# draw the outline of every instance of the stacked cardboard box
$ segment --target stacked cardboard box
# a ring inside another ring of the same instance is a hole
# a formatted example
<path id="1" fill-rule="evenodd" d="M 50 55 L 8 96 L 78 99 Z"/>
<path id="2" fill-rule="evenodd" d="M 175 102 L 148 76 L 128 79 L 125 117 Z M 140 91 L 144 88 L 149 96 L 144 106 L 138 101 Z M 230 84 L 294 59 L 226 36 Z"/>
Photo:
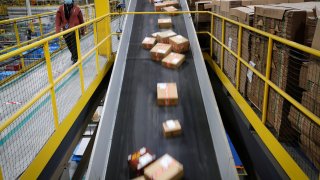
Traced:
<path id="1" fill-rule="evenodd" d="M 152 60 L 159 61 L 160 61 L 164 58 L 171 52 L 172 46 L 168 44 L 158 43 L 150 50 Z"/>
<path id="2" fill-rule="evenodd" d="M 200 1 L 195 3 L 195 10 L 198 11 L 207 11 L 211 10 L 211 1 Z M 207 22 L 211 22 L 211 15 L 207 14 L 197 14 L 199 13 L 195 14 L 195 24 Z"/>
<path id="3" fill-rule="evenodd" d="M 306 11 L 283 6 L 262 5 L 262 6 L 255 6 L 254 27 L 287 39 L 300 43 L 302 43 L 304 38 L 300 30 L 304 28 L 306 17 Z M 299 76 L 295 77 L 291 71 L 294 70 L 300 69 L 302 62 L 290 55 L 295 51 L 284 45 L 275 42 L 272 49 L 271 81 L 283 90 L 287 91 L 291 96 L 296 97 L 295 92 L 298 85 L 298 80 L 296 87 L 291 79 L 299 79 Z M 271 88 L 269 92 L 267 119 L 268 124 L 275 129 L 277 136 L 281 136 L 281 133 L 292 133 L 290 127 L 290 123 L 286 123 L 290 106 L 285 103 L 284 98 L 277 93 Z M 252 39 L 251 64 L 254 64 L 256 69 L 265 75 L 265 70 L 266 64 L 268 39 L 257 35 L 253 35 Z M 261 111 L 262 109 L 264 86 L 264 82 L 253 74 L 252 81 L 248 83 L 248 97 L 250 101 L 258 107 Z"/>
<path id="4" fill-rule="evenodd" d="M 177 35 L 176 33 L 171 30 L 166 31 L 157 33 L 157 41 L 160 43 L 167 43 L 168 45 L 169 41 L 169 38 Z"/>
<path id="5" fill-rule="evenodd" d="M 188 51 L 189 49 L 190 44 L 188 39 L 180 35 L 175 36 L 171 37 L 169 39 L 169 44 L 173 45 L 172 46 L 172 51 L 179 53 L 183 53 Z"/>
<path id="6" fill-rule="evenodd" d="M 181 65 L 185 60 L 185 55 L 177 53 L 172 52 L 162 60 L 162 64 L 164 67 L 176 69 L 180 67 Z"/>
<path id="7" fill-rule="evenodd" d="M 230 17 L 234 20 L 250 26 L 253 24 L 253 20 L 254 8 L 252 7 L 239 7 L 230 9 Z M 225 44 L 232 50 L 237 54 L 238 48 L 238 33 L 239 29 L 237 25 L 233 25 L 227 22 L 226 31 L 226 35 Z M 224 64 L 224 70 L 229 77 L 231 81 L 235 84 L 236 78 L 236 72 L 237 58 L 226 50 L 224 55 L 225 59 Z M 250 59 L 250 33 L 247 29 L 243 29 L 241 42 L 242 50 L 241 56 L 244 60 L 249 61 Z M 240 71 L 240 86 L 239 90 L 242 95 L 245 95 L 246 79 L 247 73 L 247 69 L 245 65 L 241 64 Z"/>

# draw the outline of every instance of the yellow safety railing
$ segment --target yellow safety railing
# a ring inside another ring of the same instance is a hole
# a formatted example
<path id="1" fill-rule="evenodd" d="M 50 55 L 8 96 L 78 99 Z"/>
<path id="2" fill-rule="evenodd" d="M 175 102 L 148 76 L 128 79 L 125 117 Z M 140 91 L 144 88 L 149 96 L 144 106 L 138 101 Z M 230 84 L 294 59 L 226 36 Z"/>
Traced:
<path id="1" fill-rule="evenodd" d="M 49 12 L 45 13 L 29 16 L 0 21 L 0 27 L 4 28 L 12 26 L 13 30 L 14 30 L 15 40 L 15 45 L 13 45 L 3 48 L 5 49 L 0 50 L 0 55 L 11 51 L 17 48 L 27 45 L 44 38 L 52 35 L 55 33 L 55 29 L 50 29 L 49 32 L 45 31 L 42 22 L 43 18 L 47 18 L 50 16 L 55 16 L 56 12 Z M 32 39 L 24 41 L 21 41 L 20 37 L 21 33 L 19 30 L 18 24 L 24 22 L 28 21 L 31 27 L 31 29 L 34 29 L 34 22 L 32 21 L 38 21 L 39 26 L 39 30 L 40 36 L 33 37 Z M 21 69 L 20 69 L 14 74 L 2 80 L 0 80 L 0 85 L 1 85 L 8 82 L 18 76 L 22 73 L 28 70 L 37 65 L 44 60 L 44 58 L 40 59 L 37 61 L 27 65 L 26 64 L 25 60 L 22 54 L 20 54 L 19 62 L 21 63 Z M 88 5 L 80 6 L 81 9 L 84 9 L 84 19 L 85 21 L 89 21 L 90 19 L 94 19 L 94 6 L 95 5 L 92 4 Z M 59 38 L 59 49 L 52 53 L 55 53 L 61 49 L 65 48 L 65 44 L 63 43 L 61 38 Z M 84 32 L 88 33 L 88 27 L 86 27 L 86 31 Z M 89 9 L 91 9 L 91 14 L 90 16 Z M 6 63 L 10 64 L 9 62 Z"/>
<path id="2" fill-rule="evenodd" d="M 25 112 L 37 101 L 47 93 L 51 94 L 53 116 L 54 118 L 55 132 L 22 176 L 22 178 L 38 177 L 41 172 L 68 131 L 79 113 L 79 107 L 83 107 L 92 94 L 94 90 L 98 85 L 113 61 L 108 61 L 104 68 L 100 69 L 99 59 L 98 55 L 100 50 L 99 47 L 106 43 L 110 46 L 111 42 L 110 38 L 113 34 L 105 34 L 104 40 L 99 40 L 97 33 L 97 23 L 105 18 L 107 19 L 114 15 L 132 15 L 155 14 L 175 14 L 198 13 L 207 14 L 211 15 L 211 19 L 216 18 L 222 19 L 222 38 L 225 34 L 225 28 L 224 23 L 228 22 L 239 26 L 239 39 L 241 39 L 243 30 L 247 29 L 266 37 L 269 39 L 268 46 L 267 71 L 266 75 L 261 73 L 251 66 L 240 56 L 241 52 L 241 43 L 238 43 L 238 52 L 234 52 L 227 46 L 213 35 L 214 25 L 213 20 L 211 24 L 211 32 L 197 32 L 201 34 L 206 34 L 210 36 L 212 41 L 218 42 L 222 47 L 222 55 L 220 61 L 220 66 L 211 59 L 213 52 L 211 43 L 210 48 L 210 56 L 205 54 L 205 58 L 218 75 L 237 103 L 241 104 L 240 108 L 246 116 L 258 135 L 289 177 L 293 179 L 307 179 L 306 175 L 279 142 L 272 134 L 265 125 L 268 94 L 269 87 L 273 89 L 297 108 L 318 125 L 320 125 L 320 119 L 309 110 L 294 99 L 270 80 L 271 52 L 272 44 L 276 41 L 316 56 L 320 57 L 320 51 L 316 50 L 254 28 L 229 19 L 214 13 L 205 11 L 181 11 L 177 12 L 133 12 L 109 13 L 81 25 L 43 39 L 26 46 L 24 46 L 16 50 L 0 56 L 0 62 L 22 53 L 37 46 L 43 45 L 44 47 L 49 84 L 21 108 L 2 123 L 0 125 L 0 131 L 1 133 L 14 122 L 20 116 Z M 51 60 L 48 45 L 49 41 L 71 32 L 75 32 L 78 50 L 79 61 L 70 67 L 57 78 L 53 80 Z M 57 117 L 59 114 L 56 101 L 55 90 L 56 84 L 77 68 L 79 70 L 81 93 L 81 97 L 75 106 L 65 119 L 60 125 Z M 240 64 L 244 65 L 265 82 L 262 118 L 259 118 L 238 91 L 239 85 Z M 80 43 L 79 34 L 78 30 L 93 23 L 94 31 L 94 39 L 95 45 L 87 54 L 82 55 L 79 49 Z M 236 87 L 233 86 L 223 72 L 223 50 L 227 50 L 237 58 L 236 79 Z M 87 90 L 84 89 L 83 61 L 95 52 L 97 77 Z M 107 32 L 110 31 L 110 24 L 107 24 Z M 106 55 L 111 58 L 111 53 Z"/>

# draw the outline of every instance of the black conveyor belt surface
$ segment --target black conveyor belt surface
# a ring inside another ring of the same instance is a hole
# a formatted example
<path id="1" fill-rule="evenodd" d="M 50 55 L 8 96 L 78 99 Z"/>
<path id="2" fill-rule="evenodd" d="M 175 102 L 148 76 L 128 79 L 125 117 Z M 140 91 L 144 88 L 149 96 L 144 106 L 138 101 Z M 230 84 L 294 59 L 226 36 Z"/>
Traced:
<path id="1" fill-rule="evenodd" d="M 165 69 L 159 62 L 155 62 L 151 60 L 149 51 L 142 48 L 141 43 L 145 36 L 150 36 L 154 32 L 159 31 L 157 24 L 158 15 L 135 15 L 133 25 L 126 65 L 118 110 L 113 136 L 106 176 L 106 179 L 130 179 L 127 161 L 128 155 L 144 146 L 149 148 L 159 157 L 167 153 L 182 163 L 184 167 L 185 179 L 220 179 L 220 175 L 205 111 L 197 76 L 191 50 L 186 55 L 186 62 L 177 70 Z M 159 107 L 156 103 L 156 87 L 158 82 L 176 82 L 178 87 L 179 105 L 172 107 Z M 184 133 L 180 136 L 175 138 L 169 139 L 164 138 L 162 131 L 162 122 L 169 119 L 179 119 Z M 173 31 L 188 38 L 184 20 L 183 15 L 172 17 L 174 26 Z M 136 11 L 153 11 L 153 5 L 146 0 L 138 0 L 137 3 Z"/>

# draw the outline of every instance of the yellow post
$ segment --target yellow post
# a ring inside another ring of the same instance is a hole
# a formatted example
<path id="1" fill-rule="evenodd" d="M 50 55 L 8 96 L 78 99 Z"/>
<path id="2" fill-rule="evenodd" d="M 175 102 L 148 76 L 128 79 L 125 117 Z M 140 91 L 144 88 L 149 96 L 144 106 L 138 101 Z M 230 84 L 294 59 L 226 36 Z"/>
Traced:
<path id="1" fill-rule="evenodd" d="M 99 22 L 97 24 L 97 31 L 98 43 L 100 42 L 111 33 L 111 30 L 110 25 L 111 21 L 110 16 L 107 16 L 107 17 L 103 19 Z M 95 7 L 96 17 L 97 18 L 107 14 L 110 13 L 110 5 L 109 0 L 94 0 L 95 4 Z M 112 49 L 111 42 L 111 38 L 109 39 L 99 47 L 99 55 L 107 56 L 108 60 L 112 59 L 111 58 Z"/>
<path id="2" fill-rule="evenodd" d="M 80 83 L 82 94 L 86 93 L 85 92 L 84 83 L 84 76 L 82 62 L 83 60 L 81 55 L 81 51 L 80 40 L 79 31 L 78 29 L 75 31 L 76 35 L 76 42 L 78 57 L 79 65 L 78 63 L 80 78 Z"/>
<path id="3" fill-rule="evenodd" d="M 42 16 L 38 15 L 39 24 L 40 30 L 40 34 L 42 38 L 44 34 L 43 33 L 43 27 L 41 19 L 41 17 Z"/>
<path id="4" fill-rule="evenodd" d="M 214 38 L 210 37 L 210 55 L 212 58 L 213 54 L 213 43 L 212 45 L 213 41 L 213 39 Z M 211 35 L 213 35 L 214 27 L 214 17 L 212 13 L 211 18 Z"/>
<path id="5" fill-rule="evenodd" d="M 240 58 L 238 58 L 237 61 L 236 77 L 236 88 L 239 92 L 240 80 L 240 74 L 241 66 L 240 68 L 241 63 L 240 62 Z M 241 57 L 241 49 L 242 45 L 241 47 L 242 37 L 242 26 L 239 26 L 238 35 L 238 52 L 237 52 L 239 57 Z"/>
<path id="6" fill-rule="evenodd" d="M 221 40 L 222 44 L 225 44 L 225 39 L 224 41 L 225 37 L 225 21 L 226 20 L 222 19 L 222 36 Z M 220 64 L 222 72 L 223 71 L 224 59 L 224 48 L 225 47 L 221 46 L 221 59 Z"/>
<path id="7" fill-rule="evenodd" d="M 0 165 L 0 180 L 3 180 L 4 179 L 1 167 Z"/>
<path id="8" fill-rule="evenodd" d="M 21 42 L 20 41 L 19 33 L 17 23 L 18 22 L 14 21 L 14 27 L 16 39 L 18 47 L 20 47 Z M 25 68 L 25 64 L 24 59 L 21 53 L 20 55 L 20 59 L 22 66 L 22 72 Z"/>
<path id="9" fill-rule="evenodd" d="M 53 112 L 54 124 L 56 129 L 57 129 L 59 125 L 58 116 L 58 112 L 57 108 L 55 92 L 54 87 L 54 81 L 52 73 L 52 67 L 51 63 L 49 47 L 49 43 L 47 41 L 44 45 L 44 53 L 47 67 L 48 79 L 49 82 L 52 86 L 52 88 L 50 89 L 52 105 Z"/>
<path id="10" fill-rule="evenodd" d="M 99 58 L 99 55 L 98 48 L 96 48 L 95 52 L 96 68 L 98 74 L 100 70 Z M 93 24 L 94 38 L 94 42 L 96 47 L 98 43 L 97 38 L 97 24 L 95 21 Z"/>
<path id="11" fill-rule="evenodd" d="M 273 39 L 269 37 L 268 46 L 267 62 L 266 69 L 266 79 L 268 80 L 270 79 L 271 65 L 272 53 L 273 43 Z M 269 90 L 269 86 L 267 82 L 265 82 L 264 93 L 263 105 L 262 118 L 262 122 L 265 124 L 267 117 L 267 110 L 268 100 Z"/>

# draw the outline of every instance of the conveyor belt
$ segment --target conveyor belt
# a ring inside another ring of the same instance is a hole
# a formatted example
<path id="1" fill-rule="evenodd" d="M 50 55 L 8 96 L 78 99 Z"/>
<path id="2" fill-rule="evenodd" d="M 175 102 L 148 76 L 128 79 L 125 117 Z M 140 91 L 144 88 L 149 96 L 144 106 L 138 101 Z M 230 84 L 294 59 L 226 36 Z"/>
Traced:
<path id="1" fill-rule="evenodd" d="M 209 128 L 198 82 L 192 55 L 190 50 L 186 55 L 186 63 L 178 70 L 173 70 L 162 67 L 160 63 L 155 62 L 150 59 L 150 52 L 141 48 L 141 43 L 145 36 L 149 36 L 154 32 L 159 31 L 157 24 L 158 15 L 136 15 L 134 19 L 127 60 L 116 121 L 108 166 L 107 170 L 106 179 L 129 179 L 129 171 L 127 163 L 127 155 L 144 146 L 148 147 L 159 157 L 166 153 L 171 155 L 184 165 L 185 175 L 188 179 L 209 179 L 213 177 L 219 179 L 220 175 L 215 155 Z M 175 107 L 159 107 L 156 103 L 156 87 L 158 82 L 177 82 L 179 98 L 179 105 Z M 180 119 L 183 130 L 183 135 L 172 139 L 167 139 L 163 137 L 162 130 L 162 122 L 168 119 Z M 188 37 L 182 14 L 172 18 L 174 26 L 173 30 L 177 33 L 182 35 Z M 137 11 L 153 11 L 153 5 L 144 1 L 137 1 Z"/>
<path id="2" fill-rule="evenodd" d="M 144 146 L 150 148 L 159 158 L 166 153 L 171 155 L 184 165 L 184 178 L 189 179 L 237 179 L 235 167 L 224 129 L 203 60 L 192 22 L 189 18 L 190 15 L 180 15 L 172 17 L 174 26 L 173 31 L 189 38 L 191 45 L 190 51 L 186 55 L 186 62 L 177 70 L 166 69 L 158 62 L 151 61 L 150 52 L 141 47 L 141 43 L 144 38 L 159 30 L 157 26 L 157 19 L 166 15 L 128 15 L 126 19 L 124 30 L 112 74 L 99 126 L 88 169 L 86 179 L 131 179 L 127 162 L 128 155 Z M 177 82 L 179 101 L 178 106 L 170 107 L 159 107 L 156 103 L 156 87 L 158 82 Z M 170 139 L 164 138 L 162 132 L 162 122 L 169 119 L 179 119 L 184 133 L 178 137 Z M 148 1 L 130 0 L 129 11 L 154 11 L 153 6 Z M 186 0 L 180 0 L 183 10 L 188 10 Z"/>

